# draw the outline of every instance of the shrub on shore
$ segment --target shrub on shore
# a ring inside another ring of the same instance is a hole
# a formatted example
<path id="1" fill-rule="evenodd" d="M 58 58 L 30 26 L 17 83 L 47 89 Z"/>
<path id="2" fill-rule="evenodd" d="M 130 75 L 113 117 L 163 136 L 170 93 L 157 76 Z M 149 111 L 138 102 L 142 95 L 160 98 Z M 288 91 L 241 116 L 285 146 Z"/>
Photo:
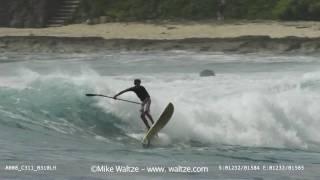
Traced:
<path id="1" fill-rule="evenodd" d="M 216 19 L 220 6 L 221 0 L 83 0 L 75 18 L 96 18 L 102 16 L 107 16 L 112 18 L 116 21 L 130 21 L 154 19 L 189 19 L 193 20 L 204 19 Z M 320 20 L 320 0 L 225 0 L 226 2 L 223 15 L 227 19 L 261 19 L 284 20 Z"/>

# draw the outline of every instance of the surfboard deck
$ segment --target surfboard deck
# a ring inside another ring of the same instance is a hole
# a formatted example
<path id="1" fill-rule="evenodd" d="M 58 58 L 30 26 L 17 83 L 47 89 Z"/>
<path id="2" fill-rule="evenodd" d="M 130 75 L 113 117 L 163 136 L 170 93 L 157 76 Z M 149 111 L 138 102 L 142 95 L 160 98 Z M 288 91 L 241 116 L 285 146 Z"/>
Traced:
<path id="1" fill-rule="evenodd" d="M 142 142 L 143 147 L 147 147 L 150 145 L 150 141 L 155 135 L 156 134 L 168 123 L 172 116 L 174 112 L 174 107 L 172 103 L 169 103 L 164 110 L 157 121 L 156 121 L 146 134 L 143 139 Z"/>

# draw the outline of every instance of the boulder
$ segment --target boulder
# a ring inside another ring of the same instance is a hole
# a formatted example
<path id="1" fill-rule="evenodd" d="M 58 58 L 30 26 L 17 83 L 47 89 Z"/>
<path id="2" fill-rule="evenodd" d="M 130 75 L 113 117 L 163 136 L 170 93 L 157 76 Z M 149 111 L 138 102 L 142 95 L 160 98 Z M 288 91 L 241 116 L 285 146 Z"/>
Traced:
<path id="1" fill-rule="evenodd" d="M 214 76 L 215 76 L 215 74 L 213 70 L 206 69 L 200 72 L 200 77 Z"/>

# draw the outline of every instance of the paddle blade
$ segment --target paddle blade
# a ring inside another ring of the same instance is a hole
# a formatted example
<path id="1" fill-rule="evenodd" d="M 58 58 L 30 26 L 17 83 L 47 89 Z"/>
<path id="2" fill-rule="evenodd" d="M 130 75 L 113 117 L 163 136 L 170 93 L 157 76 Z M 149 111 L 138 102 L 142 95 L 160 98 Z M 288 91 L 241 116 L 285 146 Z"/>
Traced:
<path id="1" fill-rule="evenodd" d="M 86 94 L 86 96 L 96 96 L 96 94 Z"/>

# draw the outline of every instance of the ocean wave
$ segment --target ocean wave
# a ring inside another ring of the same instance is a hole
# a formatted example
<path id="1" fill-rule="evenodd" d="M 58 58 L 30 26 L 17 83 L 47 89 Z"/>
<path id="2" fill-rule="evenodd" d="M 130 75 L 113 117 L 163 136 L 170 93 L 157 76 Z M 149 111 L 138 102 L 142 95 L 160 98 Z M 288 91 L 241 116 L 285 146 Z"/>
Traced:
<path id="1" fill-rule="evenodd" d="M 307 149 L 319 145 L 320 134 L 318 130 L 320 115 L 320 101 L 316 101 L 320 96 L 317 86 L 320 79 L 318 72 L 308 72 L 297 78 L 286 78 L 296 74 L 288 74 L 283 77 L 281 73 L 275 73 L 271 76 L 264 73 L 256 73 L 252 75 L 221 74 L 215 78 L 201 78 L 195 74 L 182 75 L 178 73 L 162 74 L 145 74 L 143 83 L 151 93 L 152 99 L 152 113 L 156 119 L 170 100 L 175 106 L 175 112 L 172 119 L 162 132 L 166 137 L 165 143 L 177 143 L 182 142 L 186 143 L 199 142 L 204 145 L 218 143 L 236 145 L 264 147 L 299 148 Z M 42 75 L 30 70 L 24 69 L 19 76 L 0 78 L 0 95 L 2 99 L 0 103 L 1 110 L 0 123 L 5 126 L 9 126 L 19 129 L 27 129 L 33 131 L 45 132 L 49 130 L 62 134 L 78 136 L 90 136 L 100 140 L 104 138 L 108 139 L 121 140 L 131 138 L 135 139 L 131 135 L 135 133 L 142 133 L 146 130 L 139 117 L 138 106 L 101 98 L 86 97 L 85 93 L 98 93 L 111 95 L 131 85 L 132 81 L 138 74 L 117 76 L 103 76 L 90 69 L 84 71 L 79 75 L 69 75 L 57 72 L 46 75 Z M 134 93 L 129 93 L 122 96 L 131 100 L 136 100 Z"/>

